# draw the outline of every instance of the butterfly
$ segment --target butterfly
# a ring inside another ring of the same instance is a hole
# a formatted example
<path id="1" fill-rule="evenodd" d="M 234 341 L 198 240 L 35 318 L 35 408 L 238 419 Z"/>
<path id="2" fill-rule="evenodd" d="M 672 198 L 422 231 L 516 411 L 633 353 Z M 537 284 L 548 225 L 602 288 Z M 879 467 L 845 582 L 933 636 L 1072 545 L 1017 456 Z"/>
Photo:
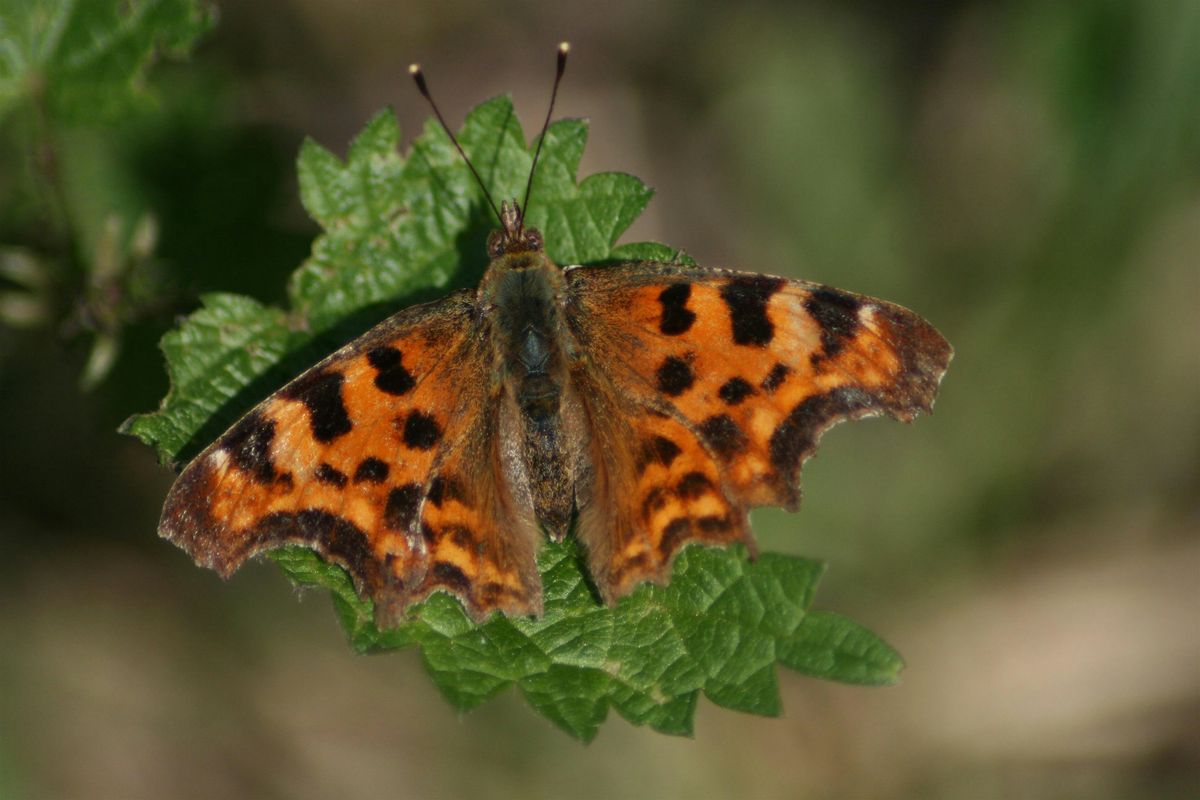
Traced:
<path id="1" fill-rule="evenodd" d="M 544 536 L 560 541 L 573 530 L 584 546 L 593 586 L 611 604 L 645 581 L 666 583 L 675 554 L 691 542 L 720 546 L 741 542 L 754 551 L 747 510 L 764 504 L 798 508 L 800 471 L 826 429 L 843 420 L 882 415 L 906 421 L 930 410 L 953 349 L 927 321 L 898 305 L 814 283 L 746 272 L 649 261 L 561 268 L 548 258 L 540 232 L 523 224 L 543 134 L 522 202 L 490 203 L 501 225 L 487 240 L 490 263 L 478 287 L 400 311 L 303 373 L 254 408 L 186 466 L 166 498 L 159 533 L 225 577 L 260 552 L 290 544 L 304 545 L 347 571 L 359 595 L 372 601 L 380 627 L 398 626 L 412 604 L 441 589 L 457 597 L 476 621 L 491 614 L 540 615 L 543 593 L 534 557 Z M 462 152 L 414 64 L 412 76 L 455 146 Z M 565 43 L 560 47 L 548 122 L 568 55 Z"/>

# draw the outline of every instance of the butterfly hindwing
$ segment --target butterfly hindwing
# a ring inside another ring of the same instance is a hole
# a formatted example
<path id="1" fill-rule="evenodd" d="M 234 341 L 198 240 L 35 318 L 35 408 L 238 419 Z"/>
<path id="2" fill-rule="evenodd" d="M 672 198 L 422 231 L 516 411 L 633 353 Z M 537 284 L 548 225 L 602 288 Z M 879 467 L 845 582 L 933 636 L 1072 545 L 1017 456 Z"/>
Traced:
<path id="1" fill-rule="evenodd" d="M 694 540 L 721 546 L 740 540 L 753 547 L 745 509 L 735 501 L 715 462 L 691 426 L 666 404 L 656 404 L 623 390 L 602 370 L 583 360 L 577 362 L 571 378 L 579 390 L 580 404 L 590 435 L 577 476 L 578 534 L 587 548 L 590 572 L 600 593 L 613 603 L 645 580 L 664 582 L 672 558 L 683 543 Z"/>
<path id="2" fill-rule="evenodd" d="M 581 508 L 581 532 L 590 546 L 604 535 L 587 531 L 589 518 L 603 515 L 625 533 L 613 549 L 601 547 L 593 568 L 609 578 L 608 594 L 619 595 L 627 588 L 623 573 L 635 568 L 654 580 L 666 580 L 671 555 L 690 540 L 712 541 L 716 525 L 711 515 L 683 511 L 680 481 L 689 474 L 718 519 L 727 520 L 726 540 L 749 539 L 744 519 L 748 507 L 772 504 L 794 509 L 799 503 L 799 467 L 815 450 L 821 433 L 841 420 L 882 414 L 906 421 L 931 410 L 936 389 L 952 355 L 950 346 L 933 327 L 915 314 L 896 305 L 812 283 L 762 275 L 643 262 L 608 267 L 571 267 L 566 272 L 565 319 L 583 358 L 575 369 L 596 391 L 589 407 L 592 425 L 604 438 L 623 433 L 632 444 L 619 450 L 609 449 L 589 496 L 596 509 Z M 631 565 L 641 541 L 657 555 L 653 563 Z M 647 518 L 645 509 L 661 505 L 668 496 L 676 510 Z M 653 459 L 657 452 L 670 464 L 662 471 Z"/>
<path id="3" fill-rule="evenodd" d="M 159 533 L 183 547 L 200 563 L 227 576 L 252 555 L 289 543 L 305 545 L 349 572 L 360 594 L 374 601 L 378 620 L 392 625 L 409 604 L 439 587 L 457 594 L 477 617 L 495 608 L 526 613 L 541 608 L 532 548 L 513 535 L 511 501 L 498 484 L 486 454 L 497 449 L 495 430 L 484 422 L 496 409 L 499 395 L 489 380 L 491 351 L 477 325 L 470 293 L 462 293 L 398 313 L 317 365 L 259 404 L 189 465 L 172 488 L 164 508 Z"/>
<path id="4" fill-rule="evenodd" d="M 505 461 L 502 416 L 506 399 L 498 392 L 489 392 L 487 401 L 460 420 L 464 432 L 439 455 L 421 510 L 420 532 L 428 547 L 430 568 L 417 597 L 440 587 L 458 596 L 477 622 L 496 609 L 512 615 L 540 614 L 542 610 L 541 588 L 535 558 L 540 532 L 528 498 L 514 489 L 506 478 L 514 470 Z M 490 356 L 485 368 L 460 377 L 464 383 L 454 390 L 470 392 L 470 383 L 487 384 L 492 377 Z"/>

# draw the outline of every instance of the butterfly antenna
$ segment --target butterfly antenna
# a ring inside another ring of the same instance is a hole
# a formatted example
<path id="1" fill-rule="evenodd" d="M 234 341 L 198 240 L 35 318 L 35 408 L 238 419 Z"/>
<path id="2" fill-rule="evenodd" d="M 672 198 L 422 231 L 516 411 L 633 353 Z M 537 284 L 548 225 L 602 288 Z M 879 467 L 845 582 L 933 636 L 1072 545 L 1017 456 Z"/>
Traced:
<path id="1" fill-rule="evenodd" d="M 422 70 L 419 64 L 414 63 L 409 66 L 410 74 L 414 80 L 419 91 L 429 104 L 437 119 L 471 172 L 498 220 L 503 223 L 503 218 L 498 209 L 478 172 L 467 156 L 433 99 L 429 90 Z"/>
<path id="2" fill-rule="evenodd" d="M 538 161 L 552 115 L 559 86 L 565 70 L 566 63 L 570 48 L 569 43 L 565 41 L 559 44 L 557 56 L 556 72 L 549 105 L 532 162 L 523 201 L 521 205 L 523 226 L 524 213 L 527 208 L 532 189 Z"/>

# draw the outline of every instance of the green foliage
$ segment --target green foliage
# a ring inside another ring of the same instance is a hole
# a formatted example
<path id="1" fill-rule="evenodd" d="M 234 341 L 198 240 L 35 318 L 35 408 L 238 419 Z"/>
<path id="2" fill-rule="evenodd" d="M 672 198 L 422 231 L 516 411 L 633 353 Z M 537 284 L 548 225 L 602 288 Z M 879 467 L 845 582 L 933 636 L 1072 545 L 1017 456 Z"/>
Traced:
<path id="1" fill-rule="evenodd" d="M 108 374 L 119 352 L 124 328 L 163 304 L 167 291 L 154 259 L 160 221 L 133 189 L 131 175 L 118 164 L 117 152 L 138 118 L 154 115 L 154 95 L 147 90 L 145 75 L 156 57 L 182 58 L 214 21 L 209 7 L 197 0 L 0 0 L 0 175 L 0 204 L 10 212 L 0 223 L 0 326 L 91 336 L 91 352 L 80 382 L 90 389 Z"/>
<path id="2" fill-rule="evenodd" d="M 6 0 L 0 4 L 0 118 L 22 102 L 41 106 L 44 113 L 61 120 L 77 121 L 110 118 L 147 98 L 139 78 L 157 51 L 176 56 L 186 53 L 200 34 L 212 25 L 211 11 L 193 0 Z"/>
<path id="3" fill-rule="evenodd" d="M 515 683 L 533 707 L 568 733 L 586 741 L 595 735 L 610 706 L 630 721 L 672 734 L 689 734 L 699 693 L 726 707 L 765 715 L 779 714 L 776 662 L 813 676 L 865 684 L 893 683 L 902 665 L 897 653 L 871 633 L 838 615 L 808 611 L 823 565 L 804 559 L 767 554 L 752 563 L 742 549 L 688 548 L 678 557 L 669 587 L 643 586 L 612 609 L 600 603 L 588 581 L 577 543 L 545 544 L 538 558 L 547 609 L 540 620 L 494 617 L 476 626 L 452 597 L 438 593 L 412 609 L 412 619 L 396 630 L 380 631 L 373 625 L 371 604 L 357 597 L 345 573 L 301 547 L 273 552 L 274 559 L 297 583 L 328 588 L 354 648 L 367 653 L 418 644 L 434 682 L 457 708 L 469 709 Z M 484 266 L 484 239 L 492 223 L 480 193 L 443 131 L 431 123 L 403 158 L 396 149 L 401 134 L 390 111 L 370 121 L 342 160 L 309 140 L 298 158 L 303 202 L 324 231 L 289 286 L 290 311 L 275 309 L 235 295 L 215 295 L 162 342 L 173 386 L 158 412 L 132 418 L 124 429 L 157 448 L 166 461 L 188 454 L 221 431 L 212 420 L 228 421 L 316 357 L 312 351 L 372 321 L 432 289 L 475 280 Z M 549 129 L 528 219 L 543 230 L 550 256 L 560 264 L 603 262 L 632 257 L 679 258 L 678 252 L 652 242 L 615 247 L 616 240 L 647 203 L 652 192 L 633 176 L 607 172 L 575 182 L 588 128 L 580 120 L 562 120 Z M 467 118 L 460 139 L 496 198 L 520 196 L 532 156 L 506 97 L 479 105 Z"/>
<path id="4" fill-rule="evenodd" d="M 832 613 L 808 611 L 824 565 L 805 559 L 769 553 L 750 562 L 744 551 L 689 547 L 677 559 L 669 586 L 644 585 L 612 609 L 598 603 L 589 584 L 580 547 L 570 540 L 544 544 L 538 559 L 545 590 L 545 615 L 540 619 L 511 619 L 498 614 L 475 626 L 457 601 L 439 592 L 412 609 L 412 621 L 393 631 L 380 631 L 373 625 L 371 604 L 357 597 L 346 574 L 306 549 L 289 546 L 272 555 L 297 584 L 328 588 L 354 647 L 365 653 L 418 644 L 431 677 L 450 702 L 466 711 L 515 683 L 533 707 L 565 731 L 586 741 L 595 735 L 610 706 L 628 720 L 669 734 L 688 735 L 699 692 L 727 708 L 765 715 L 778 715 L 780 704 L 775 675 L 775 662 L 816 677 L 873 685 L 894 683 L 903 664 L 897 654 L 877 637 L 851 621 Z"/>

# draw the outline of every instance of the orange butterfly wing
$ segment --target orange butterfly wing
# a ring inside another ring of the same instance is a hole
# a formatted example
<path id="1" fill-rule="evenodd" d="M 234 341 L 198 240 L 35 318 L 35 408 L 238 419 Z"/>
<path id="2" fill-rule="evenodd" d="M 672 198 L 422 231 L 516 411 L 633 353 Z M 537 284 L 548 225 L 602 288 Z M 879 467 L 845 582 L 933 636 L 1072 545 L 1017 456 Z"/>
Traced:
<path id="1" fill-rule="evenodd" d="M 197 562 L 227 576 L 253 555 L 289 543 L 305 545 L 349 572 L 360 595 L 373 599 L 379 623 L 393 626 L 409 604 L 440 587 L 457 595 L 477 618 L 497 608 L 515 614 L 541 610 L 541 593 L 535 565 L 536 524 L 520 511 L 499 476 L 500 450 L 494 422 L 504 399 L 491 379 L 491 345 L 478 323 L 470 293 L 461 293 L 434 303 L 404 310 L 324 360 L 261 403 L 195 459 L 181 474 L 165 502 L 159 533 L 184 548 Z"/>
<path id="2" fill-rule="evenodd" d="M 943 337 L 921 317 L 896 305 L 812 283 L 754 274 L 640 262 L 608 267 L 572 267 L 566 271 L 565 317 L 581 354 L 572 373 L 594 437 L 589 453 L 594 467 L 580 493 L 580 533 L 589 547 L 593 574 L 608 598 L 618 597 L 643 580 L 666 581 L 672 556 L 688 541 L 752 543 L 746 520 L 747 509 L 759 505 L 799 506 L 799 472 L 825 430 L 843 420 L 881 414 L 908 422 L 921 411 L 928 412 L 953 351 Z"/>

